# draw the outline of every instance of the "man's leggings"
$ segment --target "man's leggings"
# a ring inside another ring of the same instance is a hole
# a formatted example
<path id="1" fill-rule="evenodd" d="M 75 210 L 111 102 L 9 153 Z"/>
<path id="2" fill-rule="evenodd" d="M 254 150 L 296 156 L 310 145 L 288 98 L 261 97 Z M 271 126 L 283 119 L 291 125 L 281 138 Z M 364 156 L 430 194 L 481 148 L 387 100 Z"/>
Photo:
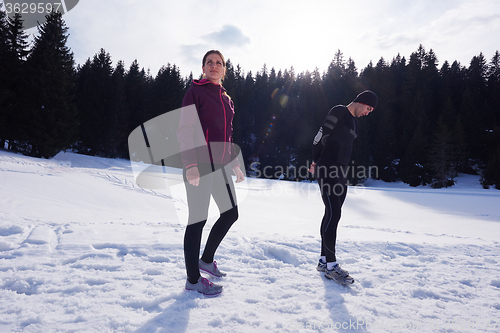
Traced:
<path id="1" fill-rule="evenodd" d="M 335 262 L 336 260 L 335 250 L 337 234 L 337 229 L 341 216 L 341 209 L 346 197 L 347 191 L 347 180 L 343 178 L 328 178 L 318 178 L 322 197 L 325 207 L 325 212 L 322 221 L 320 231 L 322 241 L 321 252 L 321 256 L 326 256 L 326 262 Z"/>

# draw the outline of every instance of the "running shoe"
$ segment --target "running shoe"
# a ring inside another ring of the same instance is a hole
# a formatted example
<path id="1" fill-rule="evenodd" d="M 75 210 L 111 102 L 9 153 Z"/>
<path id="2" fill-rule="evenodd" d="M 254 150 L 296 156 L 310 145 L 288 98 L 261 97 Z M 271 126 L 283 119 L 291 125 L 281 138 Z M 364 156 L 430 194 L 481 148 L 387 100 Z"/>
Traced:
<path id="1" fill-rule="evenodd" d="M 208 273 L 215 277 L 224 277 L 228 274 L 222 272 L 218 269 L 216 261 L 214 261 L 211 263 L 205 263 L 200 257 L 199 262 L 199 269 L 204 272 Z"/>
<path id="2" fill-rule="evenodd" d="M 213 283 L 207 279 L 203 277 L 200 277 L 197 283 L 195 284 L 190 283 L 187 279 L 186 282 L 185 289 L 191 291 L 196 291 L 205 295 L 210 296 L 214 296 L 220 294 L 222 291 L 222 286 Z"/>
<path id="3" fill-rule="evenodd" d="M 330 270 L 326 269 L 325 272 L 325 277 L 327 278 L 335 281 L 342 285 L 349 285 L 353 283 L 354 283 L 354 279 L 349 275 L 349 272 L 343 269 L 337 264 Z"/>
<path id="4" fill-rule="evenodd" d="M 327 263 L 325 262 L 320 258 L 318 264 L 316 268 L 318 270 L 316 271 L 325 272 L 327 268 Z"/>

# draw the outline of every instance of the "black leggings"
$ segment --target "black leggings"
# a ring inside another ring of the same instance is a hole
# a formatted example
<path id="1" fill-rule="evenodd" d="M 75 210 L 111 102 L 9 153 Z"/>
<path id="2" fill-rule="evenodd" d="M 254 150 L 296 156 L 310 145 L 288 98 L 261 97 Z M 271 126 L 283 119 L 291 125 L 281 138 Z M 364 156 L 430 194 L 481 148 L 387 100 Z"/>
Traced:
<path id="1" fill-rule="evenodd" d="M 238 218 L 238 211 L 233 181 L 226 168 L 220 168 L 213 171 L 210 165 L 200 165 L 199 170 L 201 175 L 199 186 L 193 186 L 186 180 L 184 172 L 184 177 L 188 201 L 189 212 L 188 225 L 186 228 L 184 238 L 184 251 L 186 268 L 188 281 L 191 283 L 196 283 L 200 276 L 198 260 L 199 260 L 202 232 L 207 220 L 210 197 L 212 196 L 218 207 L 220 212 L 220 216 L 211 229 L 202 257 L 203 262 L 211 263 L 214 259 L 215 252 L 232 225 Z"/>
<path id="2" fill-rule="evenodd" d="M 346 197 L 347 191 L 347 180 L 340 178 L 331 179 L 327 178 L 319 178 L 318 182 L 320 186 L 322 198 L 325 206 L 325 212 L 322 221 L 320 231 L 322 241 L 321 252 L 321 256 L 326 256 L 326 262 L 335 262 L 336 260 L 335 250 L 337 234 L 337 229 L 341 216 L 341 209 Z"/>

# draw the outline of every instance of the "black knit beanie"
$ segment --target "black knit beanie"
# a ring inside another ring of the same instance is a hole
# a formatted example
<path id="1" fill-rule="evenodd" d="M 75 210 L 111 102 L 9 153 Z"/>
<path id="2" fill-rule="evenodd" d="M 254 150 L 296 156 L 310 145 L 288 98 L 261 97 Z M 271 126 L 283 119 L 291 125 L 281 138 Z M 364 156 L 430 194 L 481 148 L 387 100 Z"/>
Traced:
<path id="1" fill-rule="evenodd" d="M 365 90 L 357 95 L 357 97 L 352 101 L 359 103 L 367 105 L 372 107 L 375 109 L 377 105 L 378 101 L 378 99 L 377 95 L 373 92 L 369 90 Z"/>

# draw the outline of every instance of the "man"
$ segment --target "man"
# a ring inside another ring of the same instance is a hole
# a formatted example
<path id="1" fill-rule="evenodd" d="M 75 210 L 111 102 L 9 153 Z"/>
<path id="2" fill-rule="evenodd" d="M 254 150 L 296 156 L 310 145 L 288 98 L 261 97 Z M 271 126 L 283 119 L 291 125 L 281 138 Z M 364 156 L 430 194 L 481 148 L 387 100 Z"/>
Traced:
<path id="1" fill-rule="evenodd" d="M 342 269 L 336 261 L 335 248 L 338 224 L 341 217 L 341 209 L 347 193 L 347 169 L 351 156 L 353 142 L 358 134 L 358 122 L 356 118 L 367 115 L 375 109 L 378 101 L 377 95 L 371 91 L 367 90 L 360 93 L 348 106 L 338 105 L 331 109 L 313 141 L 313 162 L 309 171 L 314 174 L 319 184 L 323 201 L 325 205 L 325 213 L 321 225 L 322 248 L 317 270 L 325 273 L 325 277 L 344 285 L 352 284 L 354 280 L 347 271 Z"/>

